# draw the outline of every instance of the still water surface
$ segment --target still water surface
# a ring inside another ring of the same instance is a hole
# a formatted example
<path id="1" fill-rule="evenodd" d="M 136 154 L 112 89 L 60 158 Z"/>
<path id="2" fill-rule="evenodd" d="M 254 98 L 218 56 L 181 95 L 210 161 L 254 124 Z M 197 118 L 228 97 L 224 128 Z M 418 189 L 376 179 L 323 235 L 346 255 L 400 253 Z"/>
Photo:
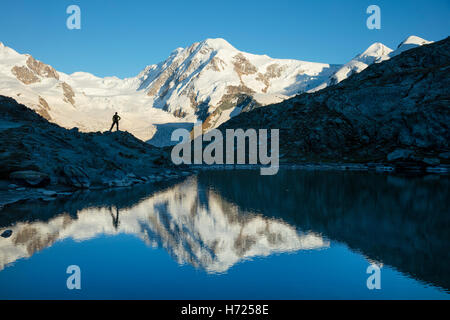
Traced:
<path id="1" fill-rule="evenodd" d="M 275 176 L 260 176 L 258 170 L 206 171 L 169 185 L 155 187 L 143 186 L 125 189 L 77 194 L 68 199 L 16 205 L 0 211 L 0 231 L 13 230 L 10 238 L 0 238 L 0 299 L 52 299 L 450 299 L 449 257 L 450 224 L 449 207 L 450 197 L 449 178 L 441 176 L 406 177 L 368 173 L 338 172 L 317 172 L 282 170 Z M 381 266 L 381 290 L 367 289 L 367 267 L 373 263 Z M 66 268 L 77 264 L 81 270 L 81 290 L 68 290 Z"/>

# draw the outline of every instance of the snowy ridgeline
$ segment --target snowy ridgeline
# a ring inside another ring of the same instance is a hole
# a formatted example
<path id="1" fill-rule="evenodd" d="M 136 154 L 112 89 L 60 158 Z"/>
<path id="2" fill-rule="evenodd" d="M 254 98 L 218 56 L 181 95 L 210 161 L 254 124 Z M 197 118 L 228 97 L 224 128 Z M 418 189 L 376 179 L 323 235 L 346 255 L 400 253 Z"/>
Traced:
<path id="1" fill-rule="evenodd" d="M 170 144 L 170 134 L 177 126 L 185 128 L 200 120 L 205 121 L 204 130 L 217 127 L 243 111 L 256 107 L 280 102 L 301 92 L 313 92 L 344 80 L 352 74 L 360 72 L 373 63 L 384 61 L 401 52 L 430 42 L 414 36 L 404 41 L 395 52 L 378 42 L 343 66 L 293 60 L 274 59 L 264 55 L 256 55 L 239 51 L 223 39 L 210 39 L 173 51 L 166 60 L 158 64 L 148 66 L 136 77 L 121 79 L 114 77 L 100 78 L 85 72 L 77 72 L 69 75 L 59 71 L 27 54 L 20 54 L 0 43 L 0 94 L 12 97 L 19 102 L 36 111 L 48 120 L 69 129 L 75 127 L 84 132 L 104 131 L 109 128 L 112 115 L 117 111 L 122 117 L 121 128 L 142 140 L 158 146 Z"/>

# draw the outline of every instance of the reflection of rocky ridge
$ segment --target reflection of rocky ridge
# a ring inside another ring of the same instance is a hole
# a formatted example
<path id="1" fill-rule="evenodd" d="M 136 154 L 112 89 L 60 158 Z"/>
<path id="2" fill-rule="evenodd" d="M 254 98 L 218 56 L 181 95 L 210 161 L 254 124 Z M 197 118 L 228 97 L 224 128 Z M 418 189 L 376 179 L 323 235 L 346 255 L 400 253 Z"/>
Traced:
<path id="1" fill-rule="evenodd" d="M 210 172 L 199 175 L 200 185 L 211 186 L 228 202 L 232 202 L 243 210 L 259 211 L 266 216 L 279 218 L 303 230 L 321 234 L 329 239 L 343 242 L 356 251 L 361 252 L 369 258 L 392 266 L 413 277 L 450 290 L 450 279 L 447 263 L 450 259 L 448 247 L 450 240 L 450 217 L 448 213 L 450 202 L 450 182 L 448 176 L 405 177 L 363 173 L 286 171 L 282 170 L 276 176 L 260 177 L 258 171 L 243 171 L 238 174 L 233 174 L 229 171 Z"/>
<path id="2" fill-rule="evenodd" d="M 220 195 L 197 184 L 194 178 L 166 190 L 158 192 L 132 206 L 119 196 L 117 207 L 97 206 L 89 200 L 82 202 L 91 206 L 80 210 L 76 201 L 70 205 L 52 207 L 48 210 L 46 205 L 32 209 L 49 218 L 45 221 L 37 221 L 19 222 L 9 227 L 13 232 L 11 237 L 0 241 L 0 263 L 1 267 L 18 259 L 31 256 L 36 252 L 52 245 L 54 242 L 69 238 L 80 242 L 103 234 L 112 235 L 120 233 L 135 234 L 150 245 L 165 247 L 180 264 L 188 263 L 204 269 L 209 272 L 224 272 L 243 259 L 259 256 L 266 256 L 272 253 L 327 247 L 327 242 L 313 233 L 299 234 L 295 228 L 278 219 L 270 219 L 241 210 L 235 205 L 223 200 Z M 9 209 L 12 215 L 29 210 L 29 206 L 24 205 Z M 62 213 L 55 216 L 48 215 L 45 211 Z M 142 199 L 144 195 L 137 191 L 137 198 Z"/>

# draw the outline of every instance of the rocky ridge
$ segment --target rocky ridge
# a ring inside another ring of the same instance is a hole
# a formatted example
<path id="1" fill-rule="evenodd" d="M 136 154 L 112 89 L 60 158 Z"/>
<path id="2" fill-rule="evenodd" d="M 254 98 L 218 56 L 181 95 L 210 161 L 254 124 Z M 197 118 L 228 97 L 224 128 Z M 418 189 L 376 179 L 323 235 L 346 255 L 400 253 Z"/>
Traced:
<path id="1" fill-rule="evenodd" d="M 441 41 L 405 51 L 384 62 L 373 64 L 362 72 L 354 74 L 338 84 L 314 93 L 304 94 L 277 104 L 242 113 L 221 126 L 221 131 L 230 128 L 280 128 L 280 153 L 282 162 L 338 162 L 342 161 L 364 163 L 372 162 L 417 163 L 425 165 L 436 165 L 440 163 L 449 163 L 450 147 L 450 79 L 449 75 L 450 63 L 450 37 Z"/>
<path id="2" fill-rule="evenodd" d="M 0 179 L 8 181 L 10 190 L 17 190 L 25 194 L 28 189 L 63 187 L 68 190 L 73 189 L 85 189 L 129 186 L 138 183 L 153 182 L 180 176 L 175 171 L 166 151 L 147 144 L 127 132 L 81 133 L 76 129 L 68 130 L 51 123 L 23 105 L 18 104 L 14 99 L 0 96 Z"/>

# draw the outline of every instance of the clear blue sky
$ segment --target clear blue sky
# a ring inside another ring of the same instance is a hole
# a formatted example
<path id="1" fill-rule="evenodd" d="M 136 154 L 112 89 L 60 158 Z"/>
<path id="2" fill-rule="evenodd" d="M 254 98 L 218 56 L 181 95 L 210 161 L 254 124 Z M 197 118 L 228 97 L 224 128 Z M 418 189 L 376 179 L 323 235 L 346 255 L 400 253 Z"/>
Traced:
<path id="1" fill-rule="evenodd" d="M 163 61 L 176 47 L 184 47 L 207 38 L 224 38 L 240 50 L 257 54 L 266 54 L 275 58 L 288 58 L 331 63 L 345 63 L 374 42 L 382 42 L 393 49 L 408 36 L 414 34 L 429 40 L 440 40 L 450 35 L 450 0 L 388 0 L 384 1 L 348 0 L 275 0 L 271 1 L 259 0 L 199 0 L 195 1 L 183 0 L 156 1 L 150 0 L 48 0 L 44 1 L 30 0 L 16 0 L 1 2 L 0 41 L 22 53 L 28 53 L 64 72 L 86 71 L 101 76 L 131 77 L 135 75 L 147 65 Z M 66 8 L 73 3 L 79 5 L 82 12 L 82 30 L 68 30 L 66 26 Z M 380 5 L 382 12 L 382 30 L 368 30 L 366 26 L 366 8 L 372 4 Z"/>

